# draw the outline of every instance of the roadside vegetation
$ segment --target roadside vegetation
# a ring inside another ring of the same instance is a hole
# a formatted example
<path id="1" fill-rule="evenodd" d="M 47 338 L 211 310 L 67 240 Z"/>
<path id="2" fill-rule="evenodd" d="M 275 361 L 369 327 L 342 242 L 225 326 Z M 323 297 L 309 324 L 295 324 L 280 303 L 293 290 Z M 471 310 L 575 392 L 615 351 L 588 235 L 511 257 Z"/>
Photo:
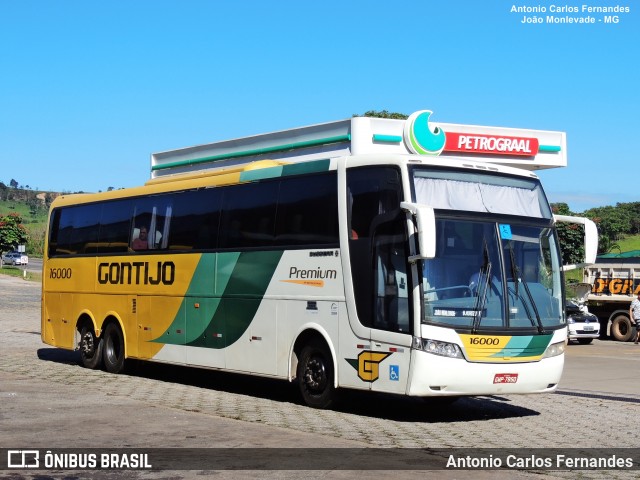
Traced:
<path id="1" fill-rule="evenodd" d="M 14 266 L 4 265 L 0 270 L 1 274 L 10 276 L 18 278 L 22 278 L 28 281 L 41 281 L 42 277 L 40 272 L 27 271 L 20 267 Z"/>

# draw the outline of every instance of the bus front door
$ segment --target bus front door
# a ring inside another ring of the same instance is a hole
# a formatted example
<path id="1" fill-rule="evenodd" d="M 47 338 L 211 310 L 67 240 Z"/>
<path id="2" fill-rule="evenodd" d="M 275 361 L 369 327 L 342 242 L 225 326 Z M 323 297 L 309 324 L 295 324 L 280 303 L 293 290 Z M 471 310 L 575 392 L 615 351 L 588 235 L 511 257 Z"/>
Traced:
<path id="1" fill-rule="evenodd" d="M 410 289 L 407 273 L 408 267 L 404 236 L 400 223 L 392 222 L 378 230 L 374 236 L 374 247 L 373 252 L 374 262 L 375 293 L 373 315 L 373 323 L 371 331 L 372 370 L 377 370 L 377 379 L 372 379 L 371 390 L 378 391 L 404 393 L 406 389 L 410 362 L 411 331 L 410 312 Z"/>

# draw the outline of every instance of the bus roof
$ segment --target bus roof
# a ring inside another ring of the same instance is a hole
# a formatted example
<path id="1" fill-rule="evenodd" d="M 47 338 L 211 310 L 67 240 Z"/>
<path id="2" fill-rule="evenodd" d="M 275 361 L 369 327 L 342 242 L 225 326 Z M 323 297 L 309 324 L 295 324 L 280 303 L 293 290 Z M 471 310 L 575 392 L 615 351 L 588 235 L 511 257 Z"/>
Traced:
<path id="1" fill-rule="evenodd" d="M 195 174 L 213 170 L 242 168 L 253 162 L 265 160 L 292 163 L 364 154 L 389 154 L 438 156 L 441 161 L 454 157 L 530 170 L 563 167 L 567 165 L 566 144 L 566 134 L 561 132 L 430 122 L 431 111 L 423 110 L 413 114 L 406 120 L 360 117 L 223 141 L 151 154 L 151 182 L 162 177 L 179 174 Z"/>

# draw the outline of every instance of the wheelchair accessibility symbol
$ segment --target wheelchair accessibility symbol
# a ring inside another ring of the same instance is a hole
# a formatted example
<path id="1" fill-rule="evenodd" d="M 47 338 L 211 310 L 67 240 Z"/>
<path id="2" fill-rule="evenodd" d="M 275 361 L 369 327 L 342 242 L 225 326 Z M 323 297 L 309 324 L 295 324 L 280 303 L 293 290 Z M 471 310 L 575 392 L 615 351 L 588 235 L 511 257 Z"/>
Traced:
<path id="1" fill-rule="evenodd" d="M 399 381 L 400 374 L 398 365 L 390 365 L 389 370 L 389 377 L 391 381 Z"/>

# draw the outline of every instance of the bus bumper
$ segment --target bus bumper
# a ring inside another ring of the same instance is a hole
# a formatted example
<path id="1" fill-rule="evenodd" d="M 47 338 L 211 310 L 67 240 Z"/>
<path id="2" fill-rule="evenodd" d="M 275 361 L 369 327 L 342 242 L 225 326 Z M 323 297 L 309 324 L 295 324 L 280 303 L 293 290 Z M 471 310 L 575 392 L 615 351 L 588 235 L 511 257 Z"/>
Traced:
<path id="1" fill-rule="evenodd" d="M 411 373 L 407 394 L 414 396 L 458 396 L 506 394 L 519 394 L 552 392 L 556 389 L 562 374 L 564 362 L 564 354 L 534 362 L 518 363 L 473 363 L 464 359 L 444 357 L 418 350 L 412 350 Z"/>

